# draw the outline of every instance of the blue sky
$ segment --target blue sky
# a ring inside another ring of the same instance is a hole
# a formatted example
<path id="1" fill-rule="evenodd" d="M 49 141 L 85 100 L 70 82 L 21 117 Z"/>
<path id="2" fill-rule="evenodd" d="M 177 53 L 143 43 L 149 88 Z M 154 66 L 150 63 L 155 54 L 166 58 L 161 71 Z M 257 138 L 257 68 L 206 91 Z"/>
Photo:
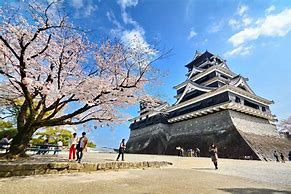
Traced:
<path id="1" fill-rule="evenodd" d="M 86 29 L 91 29 L 90 37 L 97 41 L 116 36 L 129 41 L 133 35 L 137 35 L 147 44 L 158 42 L 160 48 L 173 49 L 170 57 L 160 61 L 156 64 L 162 71 L 166 72 L 166 76 L 161 76 L 162 86 L 157 87 L 149 86 L 151 94 L 161 96 L 163 100 L 174 103 L 175 91 L 172 87 L 186 79 L 185 75 L 186 71 L 185 65 L 192 59 L 196 50 L 203 51 L 207 50 L 226 59 L 229 66 L 233 71 L 249 79 L 249 84 L 257 95 L 275 101 L 275 104 L 271 106 L 271 110 L 280 120 L 291 116 L 291 18 L 291 1 L 280 0 L 233 1 L 225 0 L 125 0 L 63 0 L 63 4 L 73 23 Z M 118 126 L 98 128 L 90 132 L 89 136 L 99 146 L 117 147 L 120 139 L 129 137 L 128 123 Z M 137 107 L 132 107 L 127 110 L 132 116 L 137 116 Z"/>

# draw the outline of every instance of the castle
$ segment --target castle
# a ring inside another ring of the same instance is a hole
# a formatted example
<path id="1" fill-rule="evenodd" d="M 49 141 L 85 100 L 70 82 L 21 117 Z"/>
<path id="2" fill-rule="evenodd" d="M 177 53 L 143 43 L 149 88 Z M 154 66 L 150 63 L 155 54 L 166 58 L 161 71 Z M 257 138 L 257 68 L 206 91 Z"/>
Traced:
<path id="1" fill-rule="evenodd" d="M 276 150 L 287 154 L 291 148 L 291 142 L 284 138 L 280 137 L 275 126 L 271 123 L 277 119 L 271 112 L 269 106 L 273 102 L 257 95 L 255 93 L 247 83 L 248 79 L 231 71 L 225 60 L 207 51 L 203 53 L 197 52 L 191 62 L 185 66 L 188 68 L 187 79 L 173 88 L 177 91 L 175 104 L 171 105 L 163 103 L 153 107 L 144 102 L 140 106 L 140 115 L 131 119 L 130 132 L 130 137 L 127 144 L 127 151 L 133 153 L 162 154 L 177 154 L 176 146 L 180 146 L 187 149 L 198 147 L 201 151 L 200 156 L 208 156 L 208 147 L 213 143 L 217 145 L 219 150 L 219 157 L 240 159 L 249 158 L 260 160 L 273 160 L 272 152 Z"/>

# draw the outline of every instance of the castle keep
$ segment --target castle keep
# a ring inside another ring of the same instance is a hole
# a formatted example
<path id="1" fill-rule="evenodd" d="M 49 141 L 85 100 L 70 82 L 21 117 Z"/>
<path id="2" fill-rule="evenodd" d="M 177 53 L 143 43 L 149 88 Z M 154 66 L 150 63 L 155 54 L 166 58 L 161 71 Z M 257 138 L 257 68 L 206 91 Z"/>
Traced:
<path id="1" fill-rule="evenodd" d="M 140 108 L 140 115 L 130 120 L 132 122 L 130 126 L 130 137 L 126 147 L 128 151 L 134 153 L 161 154 L 177 154 L 176 147 L 180 146 L 187 149 L 197 147 L 201 149 L 201 156 L 208 156 L 208 148 L 210 144 L 214 143 L 218 146 L 219 152 L 219 157 L 230 158 L 242 158 L 248 156 L 254 159 L 267 160 L 272 160 L 272 151 L 277 150 L 286 154 L 291 148 L 291 143 L 286 139 L 280 137 L 275 126 L 271 122 L 276 120 L 275 116 L 271 114 L 269 106 L 274 102 L 256 95 L 247 83 L 248 79 L 231 71 L 225 61 L 219 57 L 207 51 L 203 53 L 196 52 L 193 60 L 186 66 L 188 70 L 187 74 L 187 79 L 174 87 L 177 92 L 175 105 L 170 105 L 166 103 L 161 103 L 157 106 L 153 107 L 145 103 L 141 103 Z"/>

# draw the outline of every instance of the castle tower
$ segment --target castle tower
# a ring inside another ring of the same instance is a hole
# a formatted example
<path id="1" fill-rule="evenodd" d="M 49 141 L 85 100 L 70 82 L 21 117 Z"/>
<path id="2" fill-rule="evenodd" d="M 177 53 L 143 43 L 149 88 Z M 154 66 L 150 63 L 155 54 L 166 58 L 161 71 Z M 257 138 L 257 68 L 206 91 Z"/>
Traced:
<path id="1" fill-rule="evenodd" d="M 248 79 L 231 71 L 224 60 L 217 56 L 207 51 L 200 53 L 196 51 L 195 55 L 192 61 L 186 65 L 188 71 L 186 75 L 187 79 L 173 88 L 177 91 L 175 104 L 171 106 L 166 103 L 161 103 L 154 107 L 145 107 L 143 103 L 141 107 L 140 115 L 132 119 L 130 127 L 131 131 L 129 140 L 127 146 L 129 152 L 138 153 L 163 154 L 177 154 L 175 148 L 179 146 L 187 149 L 200 148 L 202 156 L 208 156 L 208 146 L 214 142 L 219 148 L 219 156 L 227 158 L 249 158 L 265 160 L 271 160 L 273 149 L 286 153 L 291 149 L 291 142 L 286 139 L 280 137 L 275 126 L 271 122 L 276 120 L 275 116 L 271 114 L 269 106 L 274 102 L 256 95 L 247 83 Z"/>

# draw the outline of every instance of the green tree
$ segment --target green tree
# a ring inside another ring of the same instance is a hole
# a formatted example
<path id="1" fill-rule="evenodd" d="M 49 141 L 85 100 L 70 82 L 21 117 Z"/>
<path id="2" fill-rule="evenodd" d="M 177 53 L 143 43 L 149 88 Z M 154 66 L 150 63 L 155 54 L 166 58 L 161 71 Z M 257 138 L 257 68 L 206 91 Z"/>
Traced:
<path id="1" fill-rule="evenodd" d="M 13 137 L 17 134 L 17 130 L 14 126 L 13 128 L 13 124 L 11 122 L 5 121 L 1 119 L 0 122 L 0 139 L 2 139 L 5 134 L 7 134 L 11 137 Z"/>
<path id="2" fill-rule="evenodd" d="M 72 137 L 72 132 L 66 129 L 58 127 L 48 127 L 48 128 L 38 131 L 34 134 L 30 142 L 32 145 L 36 145 L 43 144 L 44 140 L 48 138 L 50 144 L 58 144 L 56 143 L 60 140 L 62 141 L 64 146 L 68 146 L 69 144 L 69 142 Z M 96 144 L 94 142 L 90 141 L 89 140 L 88 147 L 95 148 L 96 146 Z"/>
<path id="3" fill-rule="evenodd" d="M 89 141 L 88 146 L 88 147 L 93 148 L 97 147 L 96 146 L 96 144 L 91 141 Z"/>
<path id="4" fill-rule="evenodd" d="M 34 145 L 38 144 L 42 144 L 45 139 L 49 139 L 49 143 L 52 144 L 58 144 L 56 143 L 60 140 L 62 141 L 64 146 L 68 146 L 69 145 L 69 141 L 72 136 L 72 132 L 66 129 L 55 127 L 48 127 L 48 128 L 38 131 L 34 134 L 30 142 L 30 143 Z"/>

